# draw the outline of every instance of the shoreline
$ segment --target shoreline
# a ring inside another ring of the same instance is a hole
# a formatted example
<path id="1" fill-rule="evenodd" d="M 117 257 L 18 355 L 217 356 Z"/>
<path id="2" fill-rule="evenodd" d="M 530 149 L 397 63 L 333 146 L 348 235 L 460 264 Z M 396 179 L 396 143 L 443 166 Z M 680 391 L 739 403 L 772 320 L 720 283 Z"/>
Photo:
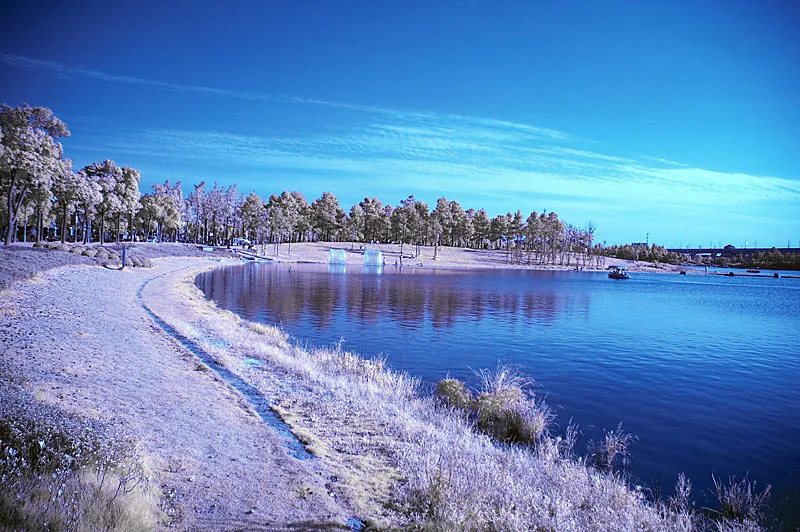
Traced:
<path id="1" fill-rule="evenodd" d="M 570 264 L 545 264 L 527 263 L 528 255 L 524 255 L 521 262 L 517 263 L 508 262 L 507 252 L 503 250 L 477 250 L 469 248 L 439 247 L 438 251 L 431 246 L 421 246 L 417 255 L 415 245 L 404 245 L 403 250 L 403 268 L 428 268 L 461 270 L 468 269 L 522 269 L 540 271 L 575 271 L 577 265 L 583 271 L 605 272 L 612 266 L 624 266 L 628 271 L 647 273 L 676 273 L 689 268 L 677 265 L 659 264 L 606 257 L 601 258 L 602 265 L 584 264 L 573 256 L 569 258 Z M 302 263 L 329 264 L 328 253 L 331 249 L 346 250 L 346 265 L 363 265 L 363 256 L 366 249 L 381 251 L 384 255 L 384 268 L 394 267 L 396 260 L 399 268 L 400 244 L 352 244 L 348 242 L 291 243 L 291 252 L 288 244 L 281 244 L 278 255 L 274 253 L 274 245 L 256 249 L 256 256 L 269 261 L 283 263 Z M 694 274 L 703 272 L 686 272 Z M 238 251 L 237 247 L 231 250 Z M 437 258 L 433 259 L 435 253 Z"/>
<path id="2" fill-rule="evenodd" d="M 417 380 L 387 368 L 382 360 L 370 360 L 336 349 L 304 350 L 291 345 L 286 334 L 276 328 L 247 321 L 207 300 L 193 284 L 198 273 L 240 261 L 210 257 L 154 259 L 154 268 L 118 271 L 88 266 L 62 268 L 35 276 L 33 280 L 13 284 L 5 293 L 13 304 L 0 304 L 0 324 L 35 327 L 40 306 L 73 290 L 84 299 L 92 278 L 107 281 L 94 295 L 111 317 L 123 315 L 122 323 L 99 320 L 94 331 L 84 331 L 94 316 L 62 332 L 98 343 L 64 369 L 63 350 L 56 335 L 40 337 L 37 367 L 32 367 L 24 345 L 9 345 L 37 397 L 70 410 L 121 420 L 141 440 L 156 483 L 179 494 L 182 516 L 178 529 L 212 528 L 228 522 L 250 527 L 256 524 L 325 523 L 343 530 L 353 529 L 352 518 L 380 527 L 423 525 L 427 522 L 455 523 L 462 519 L 491 519 L 480 512 L 470 518 L 461 514 L 472 506 L 491 508 L 504 519 L 521 519 L 519 529 L 535 526 L 585 526 L 609 530 L 634 527 L 668 530 L 686 525 L 689 515 L 656 507 L 614 477 L 598 476 L 554 447 L 548 452 L 506 448 L 475 432 L 469 422 L 420 393 Z M 316 459 L 302 463 L 288 456 L 281 440 L 258 418 L 244 396 L 230 388 L 209 365 L 186 350 L 145 315 L 143 305 L 182 337 L 194 342 L 212 362 L 256 388 Z M 170 405 L 168 419 L 155 419 L 125 396 L 155 378 L 154 369 L 166 374 L 150 407 L 156 413 L 164 402 Z M 242 506 L 241 489 L 259 499 L 259 474 L 284 478 L 286 489 Z M 188 427 L 211 414 L 215 424 L 201 438 Z M 442 474 L 453 479 L 445 501 L 434 500 Z M 167 434 L 193 452 L 191 461 L 164 440 Z M 537 506 L 541 497 L 556 497 L 558 511 Z M 122 344 L 108 339 L 123 327 L 131 338 Z M 69 314 L 69 297 L 48 312 Z M 217 508 L 214 518 L 200 508 L 212 499 Z M 254 438 L 269 440 L 255 452 L 249 446 Z M 211 454 L 196 448 L 205 445 L 224 445 Z M 198 413 L 190 415 L 171 404 L 173 400 Z M 231 418 L 238 424 L 236 429 L 220 430 Z M 469 485 L 459 478 L 465 474 L 479 484 Z M 443 506 L 428 516 L 433 502 Z M 584 505 L 590 499 L 600 513 Z M 146 342 L 137 349 L 132 340 Z M 492 521 L 476 521 L 479 528 Z"/>

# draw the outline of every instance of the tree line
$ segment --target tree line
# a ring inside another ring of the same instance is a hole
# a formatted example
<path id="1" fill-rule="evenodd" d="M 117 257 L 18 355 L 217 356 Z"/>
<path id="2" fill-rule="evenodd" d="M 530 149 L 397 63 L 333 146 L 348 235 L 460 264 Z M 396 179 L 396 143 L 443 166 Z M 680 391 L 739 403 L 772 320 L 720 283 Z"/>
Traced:
<path id="1" fill-rule="evenodd" d="M 309 203 L 299 191 L 284 191 L 264 199 L 255 193 L 241 195 L 236 184 L 228 186 L 199 182 L 185 198 L 181 182 L 154 185 L 151 193 L 139 193 L 140 172 L 105 159 L 75 171 L 58 140 L 71 134 L 66 125 L 47 108 L 24 105 L 14 108 L 4 105 L 0 111 L 0 190 L 5 200 L 0 205 L 0 221 L 6 245 L 21 238 L 58 238 L 82 243 L 116 241 L 165 240 L 229 246 L 238 237 L 278 252 L 281 244 L 308 241 L 398 243 L 402 246 L 436 246 L 451 246 L 505 250 L 508 262 L 542 264 L 601 261 L 602 247 L 593 243 L 595 226 L 579 227 L 562 221 L 555 212 L 530 213 L 527 217 L 519 210 L 490 218 L 485 209 L 464 209 L 458 201 L 439 198 L 433 208 L 411 195 L 394 206 L 368 196 L 345 211 L 331 191 Z"/>

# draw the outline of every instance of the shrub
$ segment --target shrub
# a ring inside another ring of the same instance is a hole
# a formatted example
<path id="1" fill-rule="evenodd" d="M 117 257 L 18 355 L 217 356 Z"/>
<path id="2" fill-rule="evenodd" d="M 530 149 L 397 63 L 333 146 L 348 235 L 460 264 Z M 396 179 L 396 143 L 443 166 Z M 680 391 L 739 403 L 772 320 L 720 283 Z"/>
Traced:
<path id="1" fill-rule="evenodd" d="M 437 394 L 447 405 L 458 408 L 465 408 L 471 405 L 473 400 L 472 393 L 466 387 L 465 383 L 456 379 L 449 378 L 438 381 L 436 390 Z"/>
<path id="2" fill-rule="evenodd" d="M 448 378 L 437 383 L 437 394 L 447 405 L 465 410 L 476 419 L 476 428 L 501 442 L 537 444 L 547 435 L 549 425 L 553 418 L 551 412 L 545 403 L 536 399 L 533 393 L 529 390 L 531 383 L 515 370 L 499 364 L 495 371 L 484 369 L 475 372 L 481 383 L 481 390 L 475 398 L 462 381 Z"/>
<path id="3" fill-rule="evenodd" d="M 84 256 L 91 257 L 95 257 L 97 254 L 97 250 L 92 248 L 88 248 L 88 249 L 83 250 L 82 255 Z"/>
<path id="4" fill-rule="evenodd" d="M 147 530 L 155 528 L 155 517 L 141 466 L 134 456 L 132 443 L 115 432 L 114 427 L 83 419 L 37 401 L 21 386 L 0 373 L 0 528 L 15 530 Z"/>

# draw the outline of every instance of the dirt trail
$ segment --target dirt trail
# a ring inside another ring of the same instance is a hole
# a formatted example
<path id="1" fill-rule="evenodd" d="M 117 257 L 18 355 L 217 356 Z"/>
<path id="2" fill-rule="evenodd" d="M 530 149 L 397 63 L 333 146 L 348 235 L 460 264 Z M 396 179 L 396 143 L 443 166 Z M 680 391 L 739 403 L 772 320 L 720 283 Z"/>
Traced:
<path id="1" fill-rule="evenodd" d="M 117 420 L 138 441 L 152 476 L 172 508 L 171 525 L 183 530 L 347 530 L 348 512 L 326 495 L 325 478 L 312 461 L 300 461 L 288 455 L 282 440 L 255 415 L 242 397 L 154 323 L 136 295 L 148 279 L 208 262 L 201 259 L 160 259 L 153 269 L 126 269 L 121 271 L 83 265 L 44 273 L 27 282 L 13 284 L 0 300 L 0 341 L 3 361 L 19 368 L 37 397 L 66 409 L 97 418 Z M 141 290 L 144 300 L 160 297 L 157 291 Z"/>

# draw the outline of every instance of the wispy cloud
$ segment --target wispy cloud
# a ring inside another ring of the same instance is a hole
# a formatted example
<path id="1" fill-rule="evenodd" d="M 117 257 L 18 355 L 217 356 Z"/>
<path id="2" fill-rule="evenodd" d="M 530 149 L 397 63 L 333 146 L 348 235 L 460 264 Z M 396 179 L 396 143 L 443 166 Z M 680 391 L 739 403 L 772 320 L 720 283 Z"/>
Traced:
<path id="1" fill-rule="evenodd" d="M 397 118 L 424 121 L 446 116 L 448 120 L 456 124 L 462 123 L 477 124 L 489 131 L 515 130 L 539 137 L 566 140 L 570 136 L 560 131 L 505 121 L 453 114 L 443 115 L 430 112 L 408 111 L 374 106 L 370 106 L 294 96 L 277 95 L 248 91 L 231 90 L 200 85 L 179 84 L 128 76 L 111 74 L 93 69 L 66 65 L 57 62 L 35 59 L 0 51 L 0 63 L 20 68 L 46 70 L 63 77 L 79 77 L 114 83 L 144 86 L 163 91 L 192 93 L 210 96 L 219 96 L 247 100 L 317 105 Z"/>
<path id="2" fill-rule="evenodd" d="M 155 158 L 204 161 L 265 172 L 277 169 L 292 169 L 300 171 L 327 171 L 336 175 L 367 176 L 378 179 L 401 180 L 403 187 L 415 190 L 456 191 L 475 195 L 500 190 L 532 196 L 539 194 L 594 198 L 599 203 L 629 204 L 659 208 L 696 206 L 727 208 L 768 201 L 800 201 L 800 183 L 778 178 L 716 172 L 701 169 L 652 166 L 636 160 L 541 143 L 521 132 L 498 135 L 474 125 L 470 127 L 452 127 L 428 116 L 424 124 L 417 116 L 415 124 L 387 124 L 383 122 L 355 127 L 334 134 L 293 137 L 261 137 L 209 131 L 155 130 L 118 135 L 110 144 L 114 150 Z"/>
<path id="3" fill-rule="evenodd" d="M 610 226 L 635 212 L 656 218 L 665 227 L 678 217 L 690 219 L 684 231 L 700 220 L 710 224 L 743 223 L 737 216 L 746 210 L 753 219 L 790 218 L 800 202 L 800 182 L 768 176 L 715 172 L 656 157 L 628 156 L 600 152 L 598 143 L 582 140 L 563 132 L 519 123 L 465 115 L 403 110 L 307 98 L 172 83 L 118 75 L 0 52 L 0 62 L 19 68 L 45 70 L 61 76 L 148 87 L 155 90 L 198 94 L 211 97 L 283 103 L 289 105 L 312 105 L 352 111 L 354 118 L 346 125 L 323 124 L 313 132 L 283 136 L 246 135 L 231 131 L 164 129 L 106 132 L 95 140 L 106 153 L 125 154 L 156 166 L 166 166 L 164 161 L 201 168 L 213 165 L 235 175 L 240 182 L 266 175 L 295 177 L 322 174 L 330 183 L 345 180 L 354 187 L 379 188 L 401 197 L 408 193 L 483 198 L 519 199 L 521 209 L 543 197 L 557 200 L 556 209 L 576 204 L 594 203 L 594 212 L 618 212 L 617 222 L 607 220 Z"/>

